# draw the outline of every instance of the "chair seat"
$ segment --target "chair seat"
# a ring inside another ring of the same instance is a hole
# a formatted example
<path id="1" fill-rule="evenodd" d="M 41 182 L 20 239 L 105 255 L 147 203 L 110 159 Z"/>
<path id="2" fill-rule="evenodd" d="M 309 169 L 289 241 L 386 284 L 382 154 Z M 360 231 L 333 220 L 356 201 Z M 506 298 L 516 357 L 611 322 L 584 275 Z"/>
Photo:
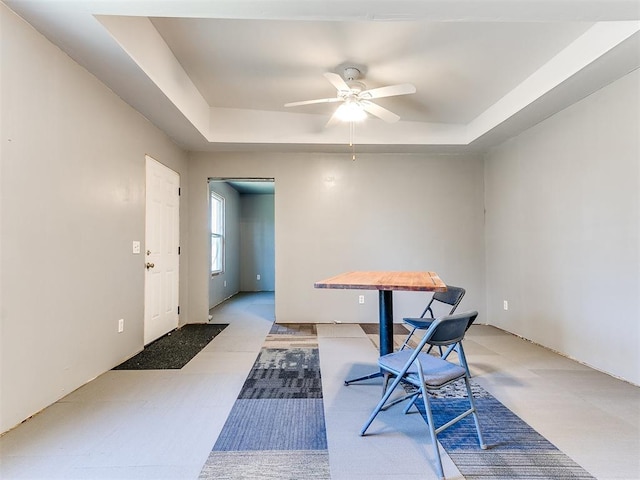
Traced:
<path id="1" fill-rule="evenodd" d="M 461 366 L 449 362 L 440 358 L 421 352 L 417 358 L 422 366 L 426 385 L 429 388 L 438 388 L 452 381 L 465 376 L 466 370 Z M 414 349 L 406 349 L 380 357 L 378 362 L 380 367 L 394 374 L 398 375 L 403 369 L 413 353 Z M 409 368 L 407 372 L 410 376 L 405 378 L 413 383 L 411 375 L 417 375 L 418 371 L 417 362 L 414 362 Z"/>
<path id="2" fill-rule="evenodd" d="M 410 325 L 415 328 L 422 329 L 426 329 L 431 326 L 432 322 L 433 324 L 434 319 L 416 318 L 403 318 L 403 320 L 406 324 Z"/>

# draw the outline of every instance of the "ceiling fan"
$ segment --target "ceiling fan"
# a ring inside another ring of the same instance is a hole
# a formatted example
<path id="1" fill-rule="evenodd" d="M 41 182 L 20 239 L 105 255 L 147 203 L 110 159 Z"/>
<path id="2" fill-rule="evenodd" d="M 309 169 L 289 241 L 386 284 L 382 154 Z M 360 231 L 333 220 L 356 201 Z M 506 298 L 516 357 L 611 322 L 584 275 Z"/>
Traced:
<path id="1" fill-rule="evenodd" d="M 327 124 L 328 127 L 341 121 L 353 122 L 364 119 L 368 113 L 389 123 L 397 122 L 401 117 L 371 101 L 373 99 L 416 93 L 415 86 L 407 83 L 376 88 L 367 90 L 365 84 L 359 80 L 361 73 L 359 68 L 349 66 L 344 68 L 343 77 L 335 73 L 329 72 L 324 73 L 325 78 L 337 89 L 337 95 L 334 97 L 288 103 L 283 106 L 291 107 L 315 104 L 341 102 Z"/>

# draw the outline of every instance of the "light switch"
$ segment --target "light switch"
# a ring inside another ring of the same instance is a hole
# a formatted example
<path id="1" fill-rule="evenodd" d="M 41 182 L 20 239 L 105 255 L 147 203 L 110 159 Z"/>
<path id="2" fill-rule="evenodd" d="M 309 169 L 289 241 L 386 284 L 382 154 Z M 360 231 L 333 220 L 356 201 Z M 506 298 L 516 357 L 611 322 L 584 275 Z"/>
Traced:
<path id="1" fill-rule="evenodd" d="M 132 246 L 132 253 L 135 254 L 140 254 L 141 249 L 141 245 L 140 241 L 133 241 Z"/>

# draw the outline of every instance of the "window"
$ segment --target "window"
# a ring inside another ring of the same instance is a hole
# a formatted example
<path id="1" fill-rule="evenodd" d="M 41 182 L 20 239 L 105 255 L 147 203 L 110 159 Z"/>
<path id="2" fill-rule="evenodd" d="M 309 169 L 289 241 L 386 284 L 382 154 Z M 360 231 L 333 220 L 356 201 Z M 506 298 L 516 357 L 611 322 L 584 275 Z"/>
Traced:
<path id="1" fill-rule="evenodd" d="M 211 273 L 214 274 L 222 273 L 224 270 L 224 230 L 225 226 L 224 217 L 224 198 L 214 192 L 211 192 L 210 210 L 211 212 Z"/>

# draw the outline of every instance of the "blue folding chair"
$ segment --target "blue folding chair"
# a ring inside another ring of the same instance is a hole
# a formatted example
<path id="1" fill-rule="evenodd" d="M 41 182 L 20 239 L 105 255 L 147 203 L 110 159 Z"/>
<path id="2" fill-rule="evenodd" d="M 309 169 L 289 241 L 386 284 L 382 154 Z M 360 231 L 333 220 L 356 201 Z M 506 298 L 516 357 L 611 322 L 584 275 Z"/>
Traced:
<path id="1" fill-rule="evenodd" d="M 433 311 L 434 301 L 452 306 L 448 315 L 452 315 L 457 308 L 466 292 L 464 288 L 452 286 L 447 286 L 447 292 L 438 292 L 433 295 L 429 303 L 419 318 L 404 318 L 403 321 L 412 328 L 401 347 L 401 350 L 407 347 L 410 340 L 416 330 L 425 330 L 429 328 L 434 320 L 434 313 Z M 459 342 L 449 346 L 444 353 L 442 347 L 438 347 L 439 352 L 441 357 L 445 359 L 455 350 L 458 356 L 460 364 L 466 369 L 469 376 L 471 376 L 462 344 L 463 343 Z M 475 320 L 476 316 L 470 319 L 467 330 Z M 430 353 L 434 345 L 431 345 L 426 352 Z"/>
<path id="2" fill-rule="evenodd" d="M 428 354 L 423 350 L 432 346 L 449 347 L 461 342 L 468 328 L 478 314 L 474 311 L 464 313 L 442 317 L 434 320 L 415 349 L 408 348 L 379 357 L 378 364 L 385 377 L 395 377 L 394 381 L 385 390 L 382 398 L 361 430 L 361 435 L 365 435 L 366 431 L 379 413 L 399 401 L 388 401 L 391 395 L 401 382 L 408 383 L 418 388 L 416 392 L 405 397 L 401 400 L 411 399 L 404 411 L 406 414 L 419 396 L 423 399 L 430 433 L 435 455 L 438 473 L 441 479 L 445 479 L 436 435 L 469 415 L 473 416 L 480 446 L 483 450 L 487 448 L 483 439 L 467 371 L 464 367 L 450 362 L 442 358 Z M 438 390 L 448 385 L 461 380 L 465 382 L 470 407 L 464 412 L 439 427 L 435 426 L 428 392 Z"/>
<path id="3" fill-rule="evenodd" d="M 444 292 L 438 292 L 434 293 L 426 307 L 419 317 L 407 317 L 402 321 L 411 327 L 410 333 L 406 338 L 401 348 L 402 349 L 408 346 L 408 343 L 416 330 L 425 330 L 430 327 L 435 317 L 433 310 L 434 307 L 439 304 L 449 305 L 451 308 L 447 315 L 452 315 L 455 311 L 460 303 L 466 292 L 465 288 L 447 285 L 447 290 Z"/>

